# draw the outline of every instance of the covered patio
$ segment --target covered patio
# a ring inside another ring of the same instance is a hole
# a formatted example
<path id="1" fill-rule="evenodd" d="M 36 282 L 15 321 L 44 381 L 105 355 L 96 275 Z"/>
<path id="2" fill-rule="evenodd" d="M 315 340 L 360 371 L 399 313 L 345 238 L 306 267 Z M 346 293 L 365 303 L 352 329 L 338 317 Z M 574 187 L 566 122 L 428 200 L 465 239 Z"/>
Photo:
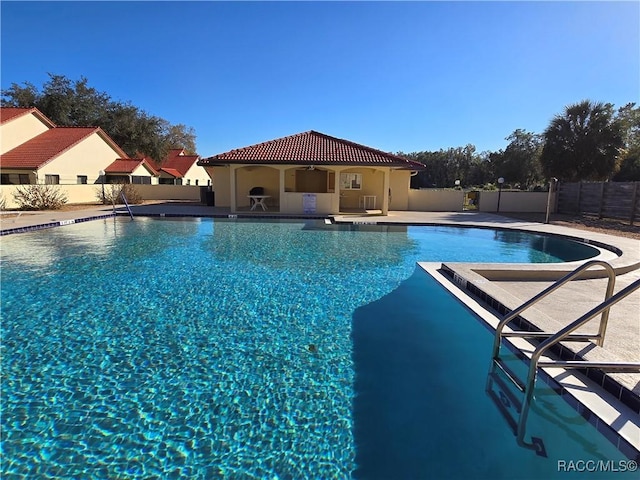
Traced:
<path id="1" fill-rule="evenodd" d="M 310 131 L 234 150 L 199 160 L 198 165 L 203 166 L 212 179 L 217 206 L 228 207 L 233 214 L 247 211 L 292 214 L 323 214 L 362 213 L 387 215 L 390 208 L 401 210 L 407 209 L 410 172 L 424 169 L 423 165 L 392 154 L 313 131 Z"/>

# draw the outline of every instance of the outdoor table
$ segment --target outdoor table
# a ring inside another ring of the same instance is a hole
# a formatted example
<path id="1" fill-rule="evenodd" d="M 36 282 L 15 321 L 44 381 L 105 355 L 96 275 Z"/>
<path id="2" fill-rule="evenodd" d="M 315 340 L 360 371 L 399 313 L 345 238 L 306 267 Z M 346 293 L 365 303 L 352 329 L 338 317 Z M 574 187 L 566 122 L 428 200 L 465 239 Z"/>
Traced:
<path id="1" fill-rule="evenodd" d="M 264 201 L 271 196 L 267 195 L 248 195 L 249 199 L 250 197 L 250 202 L 251 206 L 250 210 L 255 210 L 258 205 L 261 206 L 263 211 L 265 211 L 269 208 L 265 205 Z"/>

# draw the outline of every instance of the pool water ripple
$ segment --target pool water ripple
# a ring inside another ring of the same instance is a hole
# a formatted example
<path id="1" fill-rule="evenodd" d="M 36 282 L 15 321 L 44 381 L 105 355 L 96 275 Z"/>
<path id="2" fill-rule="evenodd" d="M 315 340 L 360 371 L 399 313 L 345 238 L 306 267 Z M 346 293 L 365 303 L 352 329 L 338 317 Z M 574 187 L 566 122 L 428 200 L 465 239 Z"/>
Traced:
<path id="1" fill-rule="evenodd" d="M 362 229 L 326 228 L 316 222 L 247 223 L 200 221 L 173 222 L 138 219 L 132 223 L 109 219 L 3 239 L 2 352 L 2 422 L 3 474 L 8 478 L 349 478 L 356 469 L 353 408 L 355 396 L 352 327 L 354 311 L 391 293 L 413 273 L 416 260 L 429 260 L 426 250 L 434 250 L 439 257 L 452 241 L 424 242 L 424 231 L 402 228 Z M 511 261 L 562 260 L 546 253 L 506 244 L 475 256 L 476 261 L 495 257 L 496 248 Z M 458 247 L 467 259 L 469 235 L 495 243 L 494 232 L 454 232 L 464 240 Z"/>

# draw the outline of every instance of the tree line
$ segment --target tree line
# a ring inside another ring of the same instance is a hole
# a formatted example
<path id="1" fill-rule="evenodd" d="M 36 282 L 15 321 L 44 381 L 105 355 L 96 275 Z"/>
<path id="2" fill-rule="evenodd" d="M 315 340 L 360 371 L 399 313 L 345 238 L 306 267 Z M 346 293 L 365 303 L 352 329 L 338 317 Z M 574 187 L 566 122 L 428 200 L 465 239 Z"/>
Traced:
<path id="1" fill-rule="evenodd" d="M 477 152 L 474 145 L 435 151 L 427 151 L 398 154 L 424 164 L 427 168 L 412 178 L 412 188 L 451 187 L 459 180 L 462 187 L 495 188 L 497 179 L 503 177 L 508 187 L 526 189 L 543 189 L 545 184 L 553 177 L 566 182 L 593 180 L 640 181 L 640 108 L 634 103 L 629 103 L 616 110 L 613 104 L 585 100 L 576 104 L 567 106 L 562 113 L 555 116 L 542 134 L 517 129 L 505 139 L 510 142 L 506 148 L 495 152 Z"/>
<path id="2" fill-rule="evenodd" d="M 194 129 L 181 124 L 173 125 L 165 119 L 147 113 L 129 102 L 115 101 L 106 93 L 89 86 L 88 81 L 85 77 L 73 81 L 63 75 L 49 74 L 49 79 L 40 89 L 28 81 L 21 85 L 14 83 L 7 89 L 2 91 L 1 106 L 6 107 L 36 107 L 58 126 L 100 126 L 130 157 L 149 156 L 159 163 L 165 159 L 170 148 L 183 148 L 190 154 L 196 154 L 196 137 Z"/>
<path id="3" fill-rule="evenodd" d="M 562 181 L 599 180 L 632 181 L 640 180 L 640 108 L 633 102 L 616 109 L 613 104 L 585 100 L 566 107 L 562 113 L 555 116 L 542 134 L 517 129 L 507 137 L 508 146 L 496 152 L 477 152 L 474 145 L 429 151 L 397 154 L 424 164 L 427 168 L 412 178 L 412 187 L 453 187 L 458 179 L 462 187 L 495 188 L 497 178 L 504 177 L 506 186 L 524 189 L 542 189 L 552 176 Z M 115 101 L 106 93 L 89 86 L 87 78 L 72 81 L 63 75 L 49 74 L 49 79 L 40 89 L 28 82 L 19 85 L 15 83 L 2 92 L 1 106 L 36 107 L 58 126 L 99 126 L 130 156 L 146 155 L 161 163 L 170 148 L 183 148 L 190 154 L 196 153 L 196 137 L 194 129 L 181 124 L 173 125 L 166 120 L 149 114 L 128 102 Z"/>

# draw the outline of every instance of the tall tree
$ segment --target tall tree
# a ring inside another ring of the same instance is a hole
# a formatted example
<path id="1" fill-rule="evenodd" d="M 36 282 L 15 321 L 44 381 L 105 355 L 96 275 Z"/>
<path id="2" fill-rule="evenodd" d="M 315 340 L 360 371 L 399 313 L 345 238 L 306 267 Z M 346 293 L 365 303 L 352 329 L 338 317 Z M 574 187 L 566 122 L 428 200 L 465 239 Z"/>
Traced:
<path id="1" fill-rule="evenodd" d="M 620 122 L 614 118 L 613 105 L 585 100 L 579 103 L 567 106 L 563 114 L 555 117 L 544 132 L 545 142 L 540 159 L 544 173 L 548 178 L 553 176 L 566 181 L 591 180 L 603 180 L 611 178 L 616 170 L 623 142 Z"/>
<path id="2" fill-rule="evenodd" d="M 540 156 L 543 144 L 543 138 L 541 135 L 532 133 L 521 129 L 516 129 L 511 135 L 505 138 L 510 142 L 505 150 L 501 150 L 490 154 L 490 160 L 494 178 L 503 177 L 509 184 L 517 184 L 522 188 L 527 188 L 541 181 L 542 181 L 542 171 L 540 163 Z"/>
<path id="3" fill-rule="evenodd" d="M 617 181 L 640 181 L 640 107 L 637 107 L 635 103 L 629 103 L 618 109 L 617 118 L 620 122 L 622 130 L 622 135 L 624 143 L 624 148 L 620 160 L 620 168 L 613 179 Z"/>
<path id="4" fill-rule="evenodd" d="M 33 84 L 26 82 L 21 86 L 14 83 L 9 89 L 2 91 L 2 106 L 36 107 L 56 124 L 60 126 L 99 126 L 130 156 L 141 154 L 151 157 L 159 163 L 165 158 L 169 148 L 184 148 L 191 153 L 196 152 L 195 131 L 191 128 L 181 124 L 173 125 L 161 118 L 150 115 L 130 103 L 116 102 L 107 94 L 89 86 L 86 78 L 82 77 L 78 80 L 73 81 L 62 75 L 49 74 L 49 81 L 45 83 L 41 92 Z"/>
<path id="5" fill-rule="evenodd" d="M 169 148 L 184 148 L 187 154 L 196 154 L 196 137 L 194 129 L 183 124 L 172 125 L 165 121 L 163 124 L 163 136 Z"/>
<path id="6" fill-rule="evenodd" d="M 428 167 L 424 170 L 419 172 L 411 181 L 411 188 L 431 187 L 444 188 L 455 186 L 455 180 L 460 180 L 462 186 L 480 185 L 486 182 L 487 170 L 487 154 L 477 154 L 475 146 L 470 144 L 463 147 L 450 148 L 433 152 L 426 151 L 407 154 L 400 153 L 398 154 L 419 162 Z"/>

